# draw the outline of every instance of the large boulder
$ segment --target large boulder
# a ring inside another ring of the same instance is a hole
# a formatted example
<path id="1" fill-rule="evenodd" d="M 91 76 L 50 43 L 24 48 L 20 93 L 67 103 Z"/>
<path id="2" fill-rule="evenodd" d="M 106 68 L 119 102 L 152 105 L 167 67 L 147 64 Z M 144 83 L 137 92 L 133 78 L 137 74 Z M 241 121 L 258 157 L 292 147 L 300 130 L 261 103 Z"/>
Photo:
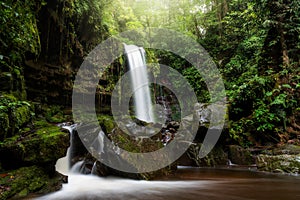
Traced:
<path id="1" fill-rule="evenodd" d="M 103 176 L 113 175 L 128 178 L 149 180 L 159 176 L 171 173 L 173 167 L 169 166 L 153 172 L 137 173 L 135 172 L 142 171 L 150 166 L 158 165 L 160 160 L 164 160 L 168 159 L 165 155 L 155 154 L 156 157 L 152 157 L 151 159 L 140 162 L 132 157 L 127 157 L 128 155 L 125 151 L 135 153 L 144 153 L 153 152 L 164 147 L 163 143 L 158 135 L 151 137 L 146 137 L 146 136 L 152 128 L 147 127 L 143 128 L 144 127 L 137 128 L 137 124 L 135 122 L 128 124 L 124 124 L 123 128 L 127 127 L 127 131 L 116 126 L 109 134 L 105 135 L 111 142 L 108 141 L 104 142 L 102 137 L 106 134 L 99 128 L 95 127 L 92 125 L 82 125 L 77 127 L 77 131 L 82 134 L 80 139 L 88 144 L 90 154 L 86 156 L 79 170 L 82 173 L 87 174 L 91 173 L 96 175 Z M 119 172 L 118 167 L 109 167 L 114 165 L 120 166 L 126 165 L 128 170 L 133 173 L 120 171 Z M 106 124 L 105 130 L 109 130 L 112 124 L 108 122 L 108 118 L 106 123 L 104 123 L 99 120 L 102 126 Z M 157 126 L 154 124 L 147 124 L 150 126 Z M 106 165 L 100 160 L 105 160 Z M 131 131 L 131 135 L 127 134 Z"/>
<path id="2" fill-rule="evenodd" d="M 50 174 L 42 167 L 34 166 L 24 167 L 5 173 L 0 174 L 0 199 L 9 199 L 7 198 L 18 199 L 23 198 L 31 193 L 40 194 L 44 194 L 56 191 L 62 188 L 62 184 L 64 181 L 64 177 L 58 173 Z"/>
<path id="3" fill-rule="evenodd" d="M 30 130 L 22 132 L 16 135 L 6 139 L 0 143 L 0 162 L 2 163 L 2 167 L 6 169 L 15 169 L 22 166 L 39 165 L 45 165 L 54 166 L 55 162 L 60 158 L 65 156 L 67 149 L 69 145 L 69 133 L 56 126 L 43 121 L 37 121 L 35 126 L 36 130 Z"/>
<path id="4" fill-rule="evenodd" d="M 192 143 L 185 154 L 178 160 L 178 164 L 180 165 L 187 166 L 185 165 L 191 166 L 206 167 L 210 167 L 223 166 L 227 164 L 228 160 L 228 156 L 220 146 L 218 146 L 214 147 L 210 153 L 206 156 L 202 158 L 199 156 L 199 152 L 201 148 L 202 144 L 200 143 Z"/>
<path id="5" fill-rule="evenodd" d="M 299 174 L 300 172 L 300 154 L 294 155 L 283 154 L 281 155 L 267 155 L 261 154 L 256 157 L 256 163 L 259 170 L 263 171 L 279 173 L 288 173 Z"/>
<path id="6" fill-rule="evenodd" d="M 234 145 L 229 145 L 228 149 L 229 159 L 232 163 L 240 165 L 250 165 L 255 163 L 255 160 L 250 151 L 250 150 L 240 147 L 242 146 Z"/>

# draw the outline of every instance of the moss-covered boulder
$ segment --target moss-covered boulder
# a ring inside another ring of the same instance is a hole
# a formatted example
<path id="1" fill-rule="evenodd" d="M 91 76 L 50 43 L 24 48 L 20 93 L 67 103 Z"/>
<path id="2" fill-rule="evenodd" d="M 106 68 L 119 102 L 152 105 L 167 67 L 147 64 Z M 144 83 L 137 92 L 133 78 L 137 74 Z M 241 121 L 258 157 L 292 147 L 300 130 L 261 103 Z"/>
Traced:
<path id="1" fill-rule="evenodd" d="M 25 101 L 20 101 L 16 99 L 13 95 L 9 94 L 0 94 L 0 120 L 1 118 L 0 127 L 0 141 L 3 141 L 6 137 L 10 137 L 13 136 L 18 133 L 18 131 L 32 120 L 32 118 L 33 114 L 31 104 Z"/>
<path id="2" fill-rule="evenodd" d="M 209 154 L 203 158 L 199 158 L 199 154 L 202 144 L 200 143 L 194 143 L 192 144 L 191 144 L 186 153 L 179 159 L 178 164 L 181 165 L 188 165 L 192 164 L 193 166 L 206 167 L 213 167 L 217 166 L 226 165 L 228 161 L 228 156 L 220 146 L 215 146 Z"/>
<path id="3" fill-rule="evenodd" d="M 171 165 L 159 170 L 151 172 L 145 172 L 150 168 L 154 169 L 158 166 L 160 161 L 170 159 L 164 154 L 159 155 L 157 154 L 151 157 L 151 159 L 141 161 L 136 159 L 134 156 L 130 156 L 125 152 L 140 153 L 144 153 L 153 152 L 163 147 L 163 143 L 159 140 L 148 137 L 136 136 L 128 134 L 130 127 L 128 128 L 127 132 L 117 127 L 113 129 L 110 133 L 105 135 L 111 140 L 110 144 L 104 142 L 102 138 L 104 133 L 99 127 L 95 128 L 94 126 L 88 127 L 90 125 L 82 125 L 77 127 L 77 130 L 81 132 L 84 130 L 84 134 L 81 135 L 81 140 L 86 142 L 91 145 L 88 147 L 91 154 L 86 157 L 81 167 L 80 171 L 85 174 L 92 173 L 96 175 L 103 176 L 113 175 L 128 178 L 149 180 L 171 173 L 173 169 Z M 128 172 L 120 171 L 117 168 L 122 165 L 127 167 Z M 101 160 L 105 160 L 105 162 L 100 163 Z M 106 166 L 102 163 L 108 164 Z M 116 166 L 115 168 L 109 166 Z M 142 170 L 143 172 L 137 173 Z"/>
<path id="4" fill-rule="evenodd" d="M 19 129 L 29 122 L 31 121 L 31 111 L 30 104 L 26 102 L 20 102 L 20 103 L 16 105 L 16 107 L 11 108 L 11 126 L 15 127 Z"/>
<path id="5" fill-rule="evenodd" d="M 4 168 L 11 169 L 16 168 L 20 166 L 27 166 L 36 164 L 41 165 L 48 163 L 52 163 L 54 165 L 57 159 L 65 156 L 67 149 L 69 145 L 69 133 L 54 125 L 52 125 L 43 121 L 37 121 L 34 128 L 37 130 L 32 130 L 26 131 L 12 137 L 6 139 L 0 143 L 0 160 Z"/>
<path id="6" fill-rule="evenodd" d="M 259 170 L 263 171 L 279 173 L 288 173 L 299 174 L 300 172 L 300 154 L 296 155 L 290 155 L 286 154 L 278 155 L 265 155 L 261 154 L 257 156 L 256 161 L 257 166 Z"/>
<path id="7" fill-rule="evenodd" d="M 229 159 L 230 159 L 232 163 L 240 165 L 250 165 L 255 163 L 255 160 L 250 151 L 250 150 L 240 147 L 242 146 L 234 145 L 229 145 L 228 149 Z"/>
<path id="8" fill-rule="evenodd" d="M 300 147 L 299 145 L 288 144 L 272 149 L 271 152 L 272 155 L 279 155 L 284 154 L 295 155 L 300 154 Z"/>
<path id="9" fill-rule="evenodd" d="M 33 166 L 29 167 L 23 167 L 9 172 L 1 173 L 0 176 L 0 199 L 7 199 L 9 198 L 18 199 L 26 197 L 28 194 L 33 193 L 43 194 L 59 190 L 62 186 L 63 181 L 63 177 L 57 173 L 53 174 L 49 174 L 45 169 L 37 166 Z"/>
<path id="10" fill-rule="evenodd" d="M 130 152 L 137 153 L 144 153 L 153 152 L 163 148 L 163 143 L 159 140 L 155 140 L 151 138 L 145 137 L 133 137 L 127 134 L 122 130 L 118 128 L 115 128 L 110 135 L 110 137 L 114 143 L 118 145 L 120 148 Z M 159 164 L 160 161 L 164 160 L 168 160 L 169 158 L 162 154 L 158 154 L 154 155 L 148 160 L 143 160 L 143 162 L 139 162 L 137 159 L 133 158 L 132 160 L 127 158 L 126 155 L 121 153 L 118 155 L 123 159 L 128 160 L 133 167 L 139 166 L 139 170 L 143 170 L 151 167 L 156 168 Z M 171 165 L 155 171 L 136 174 L 136 178 L 139 179 L 149 180 L 163 175 L 167 175 L 171 173 L 175 166 Z M 125 176 L 123 177 L 133 178 L 132 174 L 128 173 L 114 171 L 115 174 L 119 176 Z"/>

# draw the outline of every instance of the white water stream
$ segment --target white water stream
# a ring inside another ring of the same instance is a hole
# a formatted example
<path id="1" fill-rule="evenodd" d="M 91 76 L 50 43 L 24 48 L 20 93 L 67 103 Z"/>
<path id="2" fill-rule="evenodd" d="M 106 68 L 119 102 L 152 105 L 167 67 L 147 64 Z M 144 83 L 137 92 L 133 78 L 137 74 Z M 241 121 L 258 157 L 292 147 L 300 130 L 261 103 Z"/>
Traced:
<path id="1" fill-rule="evenodd" d="M 129 71 L 131 79 L 131 85 L 134 92 L 134 98 L 135 114 L 138 119 L 143 121 L 150 122 L 154 122 L 154 117 L 152 105 L 150 92 L 148 79 L 146 62 L 145 57 L 145 51 L 143 48 L 132 45 L 124 45 L 125 49 L 125 53 L 128 61 Z"/>

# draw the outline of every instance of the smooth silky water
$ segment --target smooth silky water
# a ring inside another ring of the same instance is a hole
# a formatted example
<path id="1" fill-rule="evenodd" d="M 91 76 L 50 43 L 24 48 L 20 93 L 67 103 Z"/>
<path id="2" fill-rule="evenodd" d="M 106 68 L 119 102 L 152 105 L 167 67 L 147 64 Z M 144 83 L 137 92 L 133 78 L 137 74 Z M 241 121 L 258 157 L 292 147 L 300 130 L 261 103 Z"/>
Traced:
<path id="1" fill-rule="evenodd" d="M 138 47 L 134 45 L 128 45 L 124 44 L 126 58 L 127 57 L 129 72 L 131 80 L 131 86 L 133 91 L 135 114 L 137 118 L 143 121 L 150 122 L 154 122 L 154 115 L 152 107 L 151 97 L 148 78 L 146 62 L 145 51 L 142 47 Z"/>
<path id="2" fill-rule="evenodd" d="M 174 175 L 167 177 L 163 177 L 159 180 L 151 181 L 142 181 L 125 179 L 113 177 L 103 178 L 91 175 L 80 175 L 73 171 L 68 173 L 69 179 L 69 183 L 63 185 L 62 190 L 42 197 L 36 198 L 42 200 L 63 200 L 74 199 L 78 200 L 91 199 L 102 199 L 119 200 L 123 199 L 148 200 L 158 200 L 169 199 L 180 200 L 184 199 L 189 200 L 209 199 L 216 200 L 234 199 L 239 200 L 255 200 L 259 199 L 270 200 L 300 200 L 300 177 L 294 176 L 267 174 L 248 170 L 203 168 L 180 167 Z"/>

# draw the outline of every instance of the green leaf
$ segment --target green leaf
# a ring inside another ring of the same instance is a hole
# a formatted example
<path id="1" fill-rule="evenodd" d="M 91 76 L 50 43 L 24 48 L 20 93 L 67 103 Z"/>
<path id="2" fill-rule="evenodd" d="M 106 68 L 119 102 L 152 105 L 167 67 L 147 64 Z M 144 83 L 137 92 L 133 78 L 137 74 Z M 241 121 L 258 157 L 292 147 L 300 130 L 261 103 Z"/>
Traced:
<path id="1" fill-rule="evenodd" d="M 273 94 L 273 92 L 267 92 L 266 95 L 268 97 L 272 96 Z"/>
<path id="2" fill-rule="evenodd" d="M 292 87 L 288 84 L 283 84 L 282 87 L 291 89 Z"/>

